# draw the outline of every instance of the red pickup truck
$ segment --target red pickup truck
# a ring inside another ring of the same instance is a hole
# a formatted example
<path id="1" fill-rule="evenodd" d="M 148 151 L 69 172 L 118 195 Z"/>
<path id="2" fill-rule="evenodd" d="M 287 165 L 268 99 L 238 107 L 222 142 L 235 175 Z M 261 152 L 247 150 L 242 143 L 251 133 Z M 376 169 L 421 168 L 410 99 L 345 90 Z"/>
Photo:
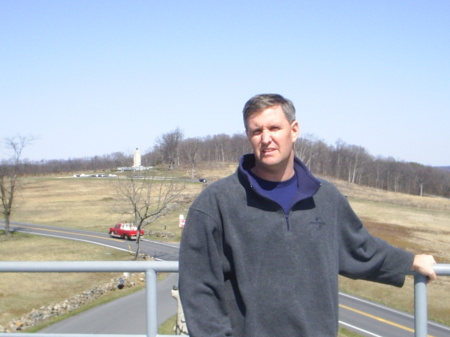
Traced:
<path id="1" fill-rule="evenodd" d="M 115 227 L 110 227 L 109 232 L 110 236 L 112 237 L 116 237 L 129 240 L 136 240 L 137 234 L 137 227 L 132 223 L 119 223 L 114 226 Z M 142 236 L 144 235 L 144 231 L 140 229 L 140 235 Z"/>

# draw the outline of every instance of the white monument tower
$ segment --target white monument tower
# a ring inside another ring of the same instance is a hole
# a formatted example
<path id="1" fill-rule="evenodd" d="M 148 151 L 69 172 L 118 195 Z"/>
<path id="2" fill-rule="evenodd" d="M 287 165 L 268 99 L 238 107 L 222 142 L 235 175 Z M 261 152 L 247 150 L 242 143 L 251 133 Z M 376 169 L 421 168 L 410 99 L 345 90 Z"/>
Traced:
<path id="1" fill-rule="evenodd" d="M 133 164 L 133 168 L 136 168 L 141 167 L 141 156 L 140 152 L 138 148 L 137 147 L 134 153 Z"/>

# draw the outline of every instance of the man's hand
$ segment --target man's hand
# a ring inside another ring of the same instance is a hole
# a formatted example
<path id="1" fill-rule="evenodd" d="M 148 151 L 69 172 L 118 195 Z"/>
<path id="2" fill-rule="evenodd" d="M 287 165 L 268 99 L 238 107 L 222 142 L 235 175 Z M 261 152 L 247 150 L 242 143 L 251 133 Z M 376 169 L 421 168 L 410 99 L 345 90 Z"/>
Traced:
<path id="1" fill-rule="evenodd" d="M 417 254 L 419 255 L 415 255 L 413 263 L 411 270 L 427 276 L 429 282 L 438 279 L 433 267 L 437 263 L 432 255 L 421 254 Z"/>

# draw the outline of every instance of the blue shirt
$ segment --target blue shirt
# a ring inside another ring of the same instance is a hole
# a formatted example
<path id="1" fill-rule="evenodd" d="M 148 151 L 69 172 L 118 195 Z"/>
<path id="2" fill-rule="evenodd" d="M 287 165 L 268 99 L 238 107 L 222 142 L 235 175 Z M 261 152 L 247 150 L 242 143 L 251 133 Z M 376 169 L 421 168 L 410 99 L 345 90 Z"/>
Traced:
<path id="1" fill-rule="evenodd" d="M 288 214 L 293 204 L 294 198 L 297 192 L 298 188 L 297 177 L 297 173 L 291 178 L 285 181 L 278 182 L 268 181 L 261 178 L 257 176 L 250 171 L 250 173 L 255 180 L 255 181 L 261 188 L 265 196 L 270 199 L 278 203 L 283 209 L 286 215 Z"/>

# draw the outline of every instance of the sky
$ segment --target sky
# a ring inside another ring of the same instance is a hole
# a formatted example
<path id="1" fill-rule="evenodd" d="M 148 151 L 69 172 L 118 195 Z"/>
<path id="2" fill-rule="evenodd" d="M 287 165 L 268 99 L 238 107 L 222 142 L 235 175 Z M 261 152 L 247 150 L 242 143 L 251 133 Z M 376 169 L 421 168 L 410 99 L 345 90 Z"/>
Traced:
<path id="1" fill-rule="evenodd" d="M 219 0 L 215 1 L 183 0 L 0 0 L 0 158 L 8 158 L 3 139 L 20 136 L 35 139 L 24 150 L 22 158 L 34 161 L 90 157 L 120 152 L 131 155 L 137 147 L 144 153 L 152 149 L 158 137 L 180 128 L 186 138 L 243 133 L 242 109 L 248 98 L 261 93 L 279 93 L 294 102 L 302 136 L 311 137 L 332 145 L 339 141 L 364 147 L 371 155 L 434 166 L 450 166 L 450 0 L 309 1 L 293 0 Z"/>

